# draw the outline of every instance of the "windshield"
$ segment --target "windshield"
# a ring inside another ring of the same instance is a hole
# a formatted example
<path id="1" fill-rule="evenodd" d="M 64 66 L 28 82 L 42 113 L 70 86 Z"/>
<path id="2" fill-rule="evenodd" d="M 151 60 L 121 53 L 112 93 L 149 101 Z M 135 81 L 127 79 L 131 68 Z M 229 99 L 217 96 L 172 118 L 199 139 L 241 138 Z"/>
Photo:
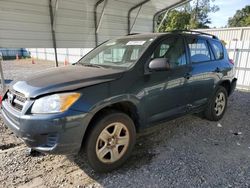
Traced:
<path id="1" fill-rule="evenodd" d="M 106 42 L 95 49 L 85 56 L 80 60 L 79 60 L 78 64 L 89 66 L 97 66 L 115 68 L 128 69 L 133 66 L 138 59 L 139 59 L 143 52 L 149 45 L 154 39 L 155 38 L 149 37 L 143 37 L 145 38 L 139 37 L 141 38 L 127 38 L 112 40 Z"/>

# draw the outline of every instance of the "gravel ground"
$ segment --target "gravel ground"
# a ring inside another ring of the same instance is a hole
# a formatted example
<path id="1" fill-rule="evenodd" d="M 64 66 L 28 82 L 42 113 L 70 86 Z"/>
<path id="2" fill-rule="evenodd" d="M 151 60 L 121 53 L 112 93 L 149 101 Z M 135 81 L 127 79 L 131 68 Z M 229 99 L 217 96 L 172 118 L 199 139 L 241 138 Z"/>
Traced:
<path id="1" fill-rule="evenodd" d="M 37 59 L 34 60 L 35 64 L 32 64 L 32 60 L 30 59 L 21 59 L 17 61 L 13 61 L 7 60 L 9 61 L 3 61 L 2 64 L 3 72 L 6 84 L 9 84 L 11 81 L 30 74 L 34 73 L 34 71 L 44 70 L 46 69 L 55 67 L 55 63 L 52 61 L 37 60 Z M 63 66 L 63 63 L 61 62 L 60 61 L 59 66 Z M 2 89 L 0 86 L 0 91 L 2 91 Z"/>
<path id="2" fill-rule="evenodd" d="M 77 156 L 64 156 L 42 155 L 35 157 L 28 156 L 26 146 L 9 131 L 0 120 L 0 187 L 250 187 L 250 96 L 250 92 L 237 91 L 230 97 L 227 111 L 223 119 L 218 122 L 211 122 L 196 116 L 190 115 L 162 124 L 142 134 L 138 137 L 136 146 L 131 156 L 124 166 L 114 172 L 105 174 L 98 174 L 92 171 L 86 162 L 82 154 Z M 11 66 L 4 63 L 5 73 L 12 72 L 12 75 L 4 75 L 11 80 L 13 75 L 18 76 L 19 66 L 31 73 L 30 67 L 37 70 L 52 67 L 53 63 L 47 63 L 41 62 L 35 65 L 25 64 L 26 65 Z M 17 64 L 16 61 L 7 63 Z M 7 69 L 12 66 L 12 70 Z"/>

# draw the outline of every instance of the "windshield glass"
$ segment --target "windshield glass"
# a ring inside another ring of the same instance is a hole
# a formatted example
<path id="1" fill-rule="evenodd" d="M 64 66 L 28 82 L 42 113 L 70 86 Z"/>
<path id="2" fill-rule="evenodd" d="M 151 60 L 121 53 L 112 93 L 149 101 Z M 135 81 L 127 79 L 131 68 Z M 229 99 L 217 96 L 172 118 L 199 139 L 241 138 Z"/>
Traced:
<path id="1" fill-rule="evenodd" d="M 154 39 L 155 38 L 149 37 L 143 37 L 138 38 L 127 38 L 112 40 L 106 42 L 95 49 L 85 56 L 80 60 L 79 60 L 78 64 L 89 66 L 101 66 L 105 67 L 116 68 L 127 69 L 133 66 L 138 59 L 139 59 L 143 52 L 149 45 Z"/>

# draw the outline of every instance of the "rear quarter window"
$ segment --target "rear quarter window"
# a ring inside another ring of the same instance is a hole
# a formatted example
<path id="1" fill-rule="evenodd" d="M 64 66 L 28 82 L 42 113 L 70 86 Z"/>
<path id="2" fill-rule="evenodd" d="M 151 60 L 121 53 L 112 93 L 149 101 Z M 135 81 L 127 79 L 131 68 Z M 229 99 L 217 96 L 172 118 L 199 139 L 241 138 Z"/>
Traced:
<path id="1" fill-rule="evenodd" d="M 211 40 L 211 41 L 208 42 L 211 44 L 214 54 L 216 60 L 223 59 L 224 57 L 224 52 L 222 44 L 220 42 Z"/>

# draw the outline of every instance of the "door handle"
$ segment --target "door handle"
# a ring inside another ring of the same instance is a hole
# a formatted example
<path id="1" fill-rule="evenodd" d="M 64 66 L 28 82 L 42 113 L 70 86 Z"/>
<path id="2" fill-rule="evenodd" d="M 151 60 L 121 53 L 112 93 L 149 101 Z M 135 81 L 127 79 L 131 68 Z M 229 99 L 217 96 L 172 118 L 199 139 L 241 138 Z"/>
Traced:
<path id="1" fill-rule="evenodd" d="M 185 79 L 191 79 L 189 78 L 193 76 L 189 73 L 186 73 L 184 76 Z"/>
<path id="2" fill-rule="evenodd" d="M 218 73 L 222 72 L 220 68 L 218 67 L 213 71 L 217 73 Z"/>

